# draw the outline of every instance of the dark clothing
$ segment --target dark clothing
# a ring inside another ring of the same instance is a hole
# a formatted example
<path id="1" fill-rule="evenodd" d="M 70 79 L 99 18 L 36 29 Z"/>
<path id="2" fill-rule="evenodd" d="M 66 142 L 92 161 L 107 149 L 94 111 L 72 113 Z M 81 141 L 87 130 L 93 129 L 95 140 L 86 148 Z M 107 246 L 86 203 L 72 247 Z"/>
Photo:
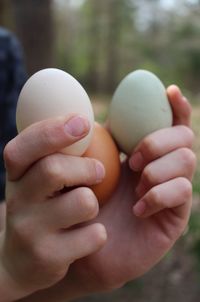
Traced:
<path id="1" fill-rule="evenodd" d="M 15 116 L 17 100 L 22 87 L 25 82 L 26 78 L 26 74 L 23 61 L 23 56 L 21 47 L 18 41 L 14 35 L 8 31 L 0 27 L 0 201 L 5 198 L 5 171 L 3 159 L 3 150 L 8 141 L 15 137 L 17 133 L 16 128 Z"/>

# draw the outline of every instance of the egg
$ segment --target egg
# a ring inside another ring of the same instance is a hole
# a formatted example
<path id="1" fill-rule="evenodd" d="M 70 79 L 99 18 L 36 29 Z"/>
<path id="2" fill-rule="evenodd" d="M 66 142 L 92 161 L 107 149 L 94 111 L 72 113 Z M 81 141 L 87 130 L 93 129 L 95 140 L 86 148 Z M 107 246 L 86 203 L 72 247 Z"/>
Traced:
<path id="1" fill-rule="evenodd" d="M 150 72 L 145 70 L 136 70 L 125 77 L 118 86 L 113 96 L 109 112 L 109 127 L 114 138 L 122 151 L 127 154 L 130 155 L 138 143 L 142 139 L 147 135 L 159 129 L 169 127 L 172 125 L 172 111 L 166 94 L 166 90 L 164 86 L 157 76 Z"/>
<path id="2" fill-rule="evenodd" d="M 48 68 L 39 71 L 29 78 L 25 84 L 19 96 L 16 113 L 16 121 L 18 132 L 22 131 L 23 129 L 36 122 L 53 117 L 66 115 L 79 114 L 88 118 L 91 127 L 88 135 L 79 141 L 61 151 L 67 154 L 76 155 L 80 156 L 85 152 L 89 145 L 92 137 L 94 122 L 94 116 L 92 106 L 88 95 L 78 81 L 69 74 L 61 70 L 54 68 Z"/>
<path id="3" fill-rule="evenodd" d="M 108 131 L 104 127 L 97 123 L 95 123 L 94 129 L 94 133 L 89 147 L 86 152 L 83 156 L 87 157 L 94 158 L 102 162 L 105 168 L 105 177 L 101 183 L 91 186 L 91 188 L 95 194 L 101 207 L 104 204 L 112 194 L 116 188 L 119 180 L 120 174 L 120 163 L 119 152 L 114 141 Z"/>

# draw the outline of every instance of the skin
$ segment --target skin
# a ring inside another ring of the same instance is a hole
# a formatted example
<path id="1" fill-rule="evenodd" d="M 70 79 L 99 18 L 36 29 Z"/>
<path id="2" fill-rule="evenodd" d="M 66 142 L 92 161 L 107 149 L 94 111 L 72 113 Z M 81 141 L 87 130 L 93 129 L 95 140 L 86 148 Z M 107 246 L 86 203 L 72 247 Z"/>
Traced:
<path id="1" fill-rule="evenodd" d="M 88 221 L 94 218 L 98 212 L 98 202 L 91 190 L 85 187 L 81 187 L 66 193 L 59 192 L 65 187 L 85 185 L 85 186 L 101 182 L 105 174 L 103 164 L 93 159 L 69 156 L 62 154 L 57 151 L 83 137 L 89 131 L 89 123 L 82 117 L 67 117 L 38 123 L 31 127 L 26 129 L 6 146 L 4 155 L 7 172 L 7 182 L 6 191 L 7 211 L 6 226 L 0 234 L 0 290 L 3 302 L 15 300 L 36 291 L 50 286 L 56 283 L 66 275 L 70 264 L 76 260 L 95 252 L 103 245 L 107 237 L 104 226 L 98 223 L 94 223 L 78 228 L 72 228 L 74 225 Z M 70 174 L 65 172 L 69 170 Z"/>
<path id="2" fill-rule="evenodd" d="M 174 123 L 173 127 L 156 131 L 142 140 L 133 152 L 130 158 L 123 162 L 120 184 L 107 204 L 99 210 L 95 197 L 90 190 L 83 187 L 61 194 L 57 194 L 64 186 L 87 185 L 101 179 L 104 173 L 102 166 L 98 165 L 98 169 L 94 168 L 94 161 L 87 159 L 81 159 L 69 157 L 69 161 L 56 151 L 71 141 L 62 139 L 61 129 L 57 126 L 58 120 L 48 122 L 48 130 L 44 127 L 45 121 L 38 126 L 32 126 L 12 142 L 7 149 L 5 159 L 8 173 L 7 214 L 6 228 L 3 232 L 1 238 L 1 256 L 4 260 L 2 266 L 8 275 L 23 292 L 24 297 L 31 290 L 47 288 L 19 301 L 52 301 L 63 302 L 95 292 L 106 291 L 120 287 L 125 283 L 142 275 L 150 269 L 163 257 L 185 230 L 190 215 L 192 195 L 192 187 L 191 182 L 196 163 L 195 156 L 191 149 L 194 137 L 190 128 L 191 107 L 176 86 L 170 86 L 167 91 L 174 115 Z M 18 265 L 20 258 L 24 257 L 21 252 L 21 248 L 29 260 L 27 265 L 22 262 Z M 38 142 L 38 133 L 42 132 L 46 129 L 43 142 Z M 71 173 L 70 178 L 66 172 L 69 168 Z M 15 252 L 9 247 L 15 244 Z M 77 223 L 82 223 L 74 228 L 70 228 Z M 32 144 L 37 144 L 37 148 L 32 148 Z M 97 169 L 101 176 L 97 178 Z M 30 272 L 31 278 L 26 277 Z M 9 260 L 12 265 L 8 265 Z"/>
<path id="3" fill-rule="evenodd" d="M 5 224 L 6 210 L 6 205 L 4 200 L 3 199 L 0 203 L 0 230 L 2 230 L 4 228 Z"/>

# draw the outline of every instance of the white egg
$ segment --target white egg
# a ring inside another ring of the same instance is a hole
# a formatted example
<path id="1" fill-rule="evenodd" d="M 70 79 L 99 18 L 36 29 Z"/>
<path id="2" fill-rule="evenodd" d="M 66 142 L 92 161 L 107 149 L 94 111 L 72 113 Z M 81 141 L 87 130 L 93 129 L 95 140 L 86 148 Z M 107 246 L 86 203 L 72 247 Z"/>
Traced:
<path id="1" fill-rule="evenodd" d="M 36 122 L 53 117 L 60 116 L 65 116 L 75 114 L 79 114 L 87 117 L 90 123 L 91 128 L 89 134 L 81 140 L 62 150 L 64 153 L 74 155 L 82 155 L 88 147 L 92 137 L 94 122 L 94 116 L 92 106 L 88 95 L 78 81 L 69 74 L 61 70 L 53 68 L 49 68 L 39 71 L 29 78 L 22 89 L 21 93 L 20 93 L 17 106 L 16 117 L 17 128 L 19 132 L 30 125 Z"/>
<path id="2" fill-rule="evenodd" d="M 152 132 L 162 128 L 169 127 L 172 125 L 172 111 L 167 96 L 165 87 L 159 79 L 151 72 L 144 70 L 136 70 L 125 77 L 118 86 L 115 92 L 110 106 L 109 121 L 110 130 L 117 143 L 126 154 L 130 154 L 139 142 L 139 141 Z"/>

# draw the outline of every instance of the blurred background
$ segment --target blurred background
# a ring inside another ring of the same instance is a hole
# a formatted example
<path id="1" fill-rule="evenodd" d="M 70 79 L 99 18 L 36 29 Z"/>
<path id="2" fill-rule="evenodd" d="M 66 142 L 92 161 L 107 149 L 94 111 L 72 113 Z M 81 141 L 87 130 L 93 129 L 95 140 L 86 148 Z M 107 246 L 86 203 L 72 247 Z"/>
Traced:
<path id="1" fill-rule="evenodd" d="M 200 159 L 200 0 L 82 0 L 0 0 L 0 24 L 16 34 L 23 47 L 26 68 L 29 75 L 44 67 L 58 67 L 70 73 L 79 80 L 91 97 L 95 111 L 96 117 L 100 122 L 105 120 L 109 103 L 116 86 L 126 74 L 136 69 L 147 69 L 157 74 L 167 86 L 172 83 L 178 84 L 192 103 L 193 109 L 192 125 L 197 137 L 194 146 L 198 159 Z M 129 283 L 121 289 L 110 294 L 93 296 L 79 301 L 84 302 L 100 301 L 171 302 L 179 300 L 183 302 L 198 302 L 200 295 L 200 178 L 200 165 L 195 175 L 193 183 L 194 193 L 194 204 L 189 226 L 184 235 L 169 254 L 150 272 L 143 277 Z"/>

